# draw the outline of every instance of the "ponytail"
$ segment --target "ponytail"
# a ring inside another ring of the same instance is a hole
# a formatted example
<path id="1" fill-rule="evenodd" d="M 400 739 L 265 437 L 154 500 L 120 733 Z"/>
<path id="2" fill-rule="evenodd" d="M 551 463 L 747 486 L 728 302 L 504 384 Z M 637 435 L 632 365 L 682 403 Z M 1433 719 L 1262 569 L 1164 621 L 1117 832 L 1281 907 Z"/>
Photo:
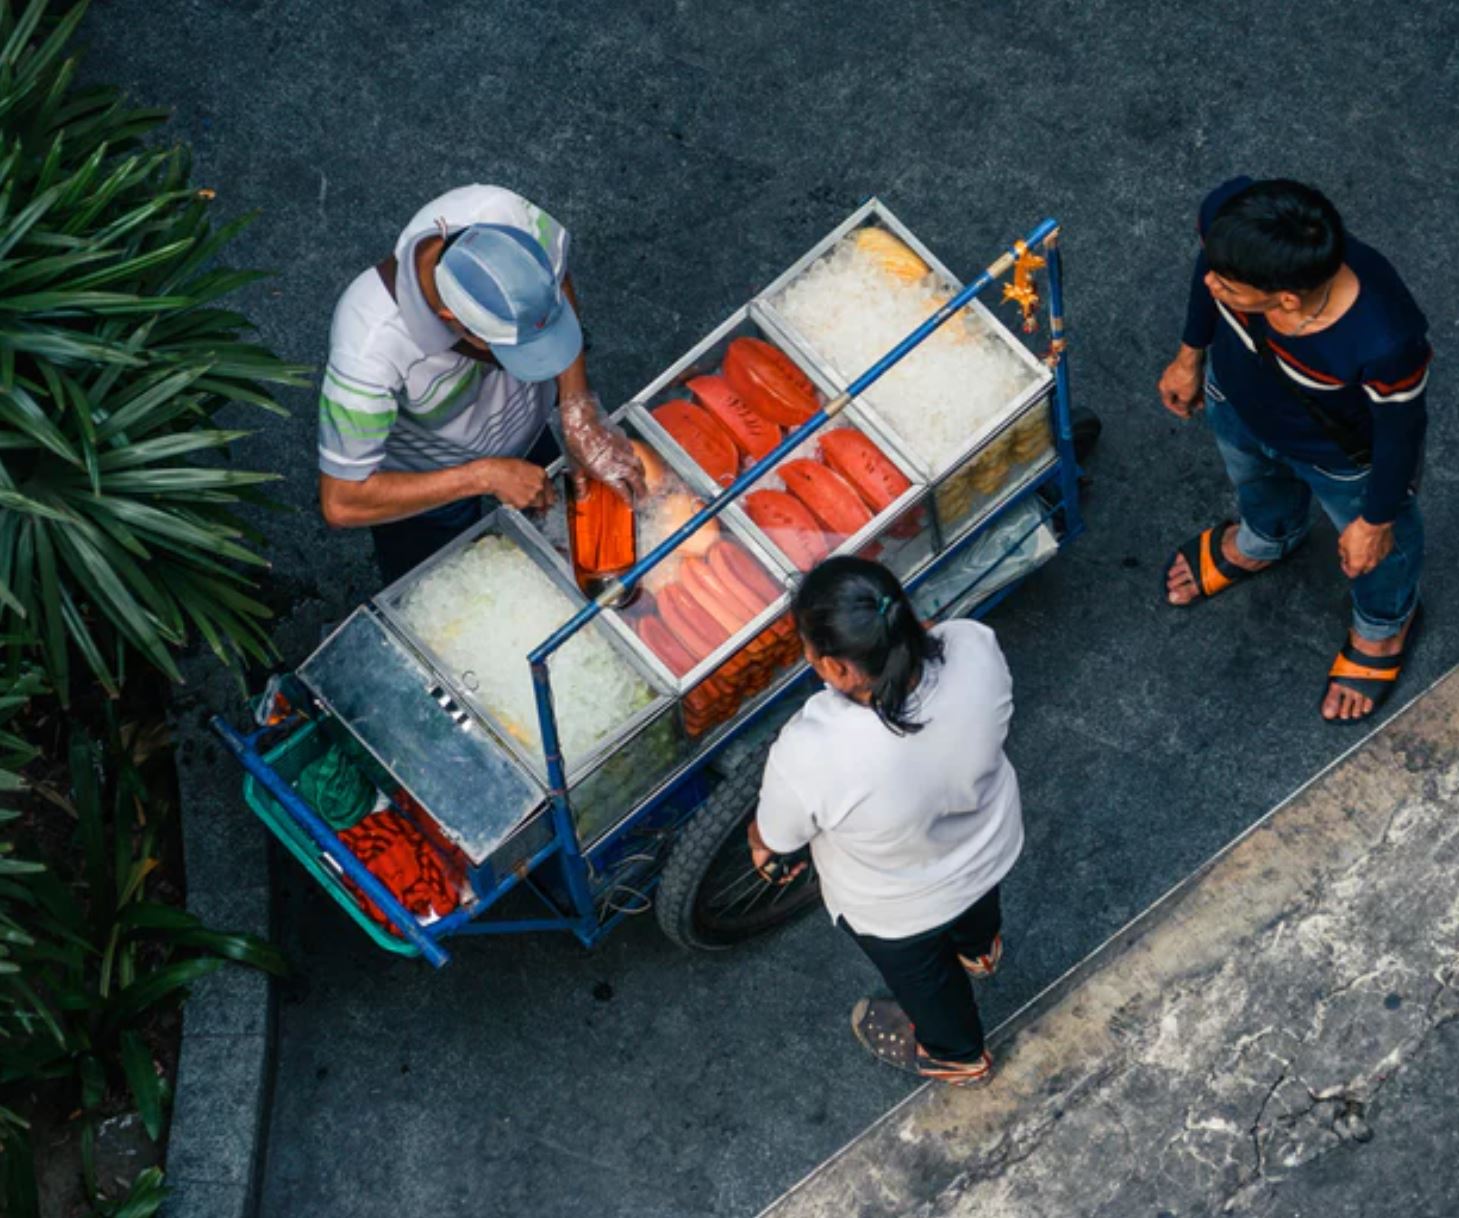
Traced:
<path id="1" fill-rule="evenodd" d="M 923 627 L 912 603 L 894 574 L 878 563 L 845 555 L 824 561 L 806 577 L 796 594 L 793 611 L 799 633 L 818 654 L 852 663 L 871 679 L 870 704 L 883 724 L 898 735 L 918 732 L 923 725 L 907 714 L 907 703 L 925 667 L 942 662 L 944 645 Z"/>

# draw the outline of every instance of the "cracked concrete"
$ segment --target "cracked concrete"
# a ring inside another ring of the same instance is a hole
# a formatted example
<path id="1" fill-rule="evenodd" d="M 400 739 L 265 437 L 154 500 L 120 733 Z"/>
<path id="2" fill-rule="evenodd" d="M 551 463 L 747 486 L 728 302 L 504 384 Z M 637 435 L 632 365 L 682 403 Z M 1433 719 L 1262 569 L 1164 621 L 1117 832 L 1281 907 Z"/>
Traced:
<path id="1" fill-rule="evenodd" d="M 994 1038 L 1000 1076 L 981 1093 L 924 1088 L 765 1212 L 767 1218 L 876 1218 L 893 1214 L 935 1218 L 1257 1215 L 1358 1214 L 1451 1215 L 1459 1211 L 1459 1172 L 1448 1105 L 1459 1070 L 1453 1031 L 1459 1005 L 1459 678 L 1446 679 L 1120 934 Z"/>

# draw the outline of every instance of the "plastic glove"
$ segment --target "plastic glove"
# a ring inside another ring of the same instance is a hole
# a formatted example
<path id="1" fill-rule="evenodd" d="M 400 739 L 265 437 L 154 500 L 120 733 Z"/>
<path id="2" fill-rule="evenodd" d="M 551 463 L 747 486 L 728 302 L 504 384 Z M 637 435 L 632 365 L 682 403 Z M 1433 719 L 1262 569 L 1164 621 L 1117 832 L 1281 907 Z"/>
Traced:
<path id="1" fill-rule="evenodd" d="M 605 484 L 623 499 L 631 503 L 634 495 L 647 495 L 643 468 L 628 439 L 607 421 L 596 394 L 589 392 L 571 393 L 561 401 L 560 410 L 564 442 L 571 465 L 575 489 L 580 495 L 587 492 L 585 476 L 590 476 Z"/>

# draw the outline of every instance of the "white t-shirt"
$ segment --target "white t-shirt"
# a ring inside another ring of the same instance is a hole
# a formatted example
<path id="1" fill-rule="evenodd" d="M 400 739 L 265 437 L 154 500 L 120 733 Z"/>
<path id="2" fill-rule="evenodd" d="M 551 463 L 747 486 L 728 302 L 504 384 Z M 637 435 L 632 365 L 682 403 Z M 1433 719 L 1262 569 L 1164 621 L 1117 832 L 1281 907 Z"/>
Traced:
<path id="1" fill-rule="evenodd" d="M 903 938 L 935 928 L 957 917 L 1007 875 L 1022 848 L 1023 830 L 1017 777 L 1002 748 L 1012 712 L 1012 680 L 993 631 L 980 623 L 960 619 L 933 628 L 946 647 L 944 663 L 929 667 L 908 707 L 912 718 L 926 725 L 918 732 L 899 736 L 882 724 L 874 711 L 828 689 L 815 694 L 781 732 L 768 756 L 756 819 L 766 846 L 781 854 L 809 845 L 831 917 L 844 917 L 854 931 L 882 938 Z"/>
<path id="2" fill-rule="evenodd" d="M 396 242 L 397 274 L 395 299 L 373 268 L 356 277 L 337 304 L 331 329 L 329 360 L 321 386 L 318 438 L 319 467 L 327 476 L 360 482 L 376 471 L 426 471 L 457 466 L 479 457 L 519 457 L 530 448 L 556 399 L 555 382 L 531 383 L 453 350 L 458 337 L 429 309 L 415 274 L 415 252 L 420 240 L 477 223 L 502 224 L 529 232 L 544 247 L 560 282 L 566 274 L 570 236 L 550 215 L 511 191 L 495 186 L 472 185 L 455 189 L 429 202 L 413 217 Z"/>

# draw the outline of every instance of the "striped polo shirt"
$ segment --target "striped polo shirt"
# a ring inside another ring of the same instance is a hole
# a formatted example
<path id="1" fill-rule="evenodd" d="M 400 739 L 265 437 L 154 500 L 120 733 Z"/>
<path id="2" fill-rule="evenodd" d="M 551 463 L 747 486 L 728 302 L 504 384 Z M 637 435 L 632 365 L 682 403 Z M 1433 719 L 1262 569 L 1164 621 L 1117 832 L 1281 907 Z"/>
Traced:
<path id="1" fill-rule="evenodd" d="M 332 320 L 329 359 L 320 388 L 318 455 L 320 472 L 343 480 L 362 481 L 377 469 L 420 472 L 456 466 L 481 457 L 520 457 L 539 435 L 556 397 L 555 382 L 528 383 L 496 366 L 453 351 L 459 338 L 429 309 L 415 274 L 415 253 L 420 240 L 480 223 L 504 224 L 531 233 L 543 246 L 561 283 L 566 271 L 569 235 L 551 216 L 513 192 L 496 186 L 472 185 L 455 189 L 426 204 L 410 221 L 394 247 L 398 265 L 395 299 L 373 267 L 357 277 L 339 300 Z"/>

